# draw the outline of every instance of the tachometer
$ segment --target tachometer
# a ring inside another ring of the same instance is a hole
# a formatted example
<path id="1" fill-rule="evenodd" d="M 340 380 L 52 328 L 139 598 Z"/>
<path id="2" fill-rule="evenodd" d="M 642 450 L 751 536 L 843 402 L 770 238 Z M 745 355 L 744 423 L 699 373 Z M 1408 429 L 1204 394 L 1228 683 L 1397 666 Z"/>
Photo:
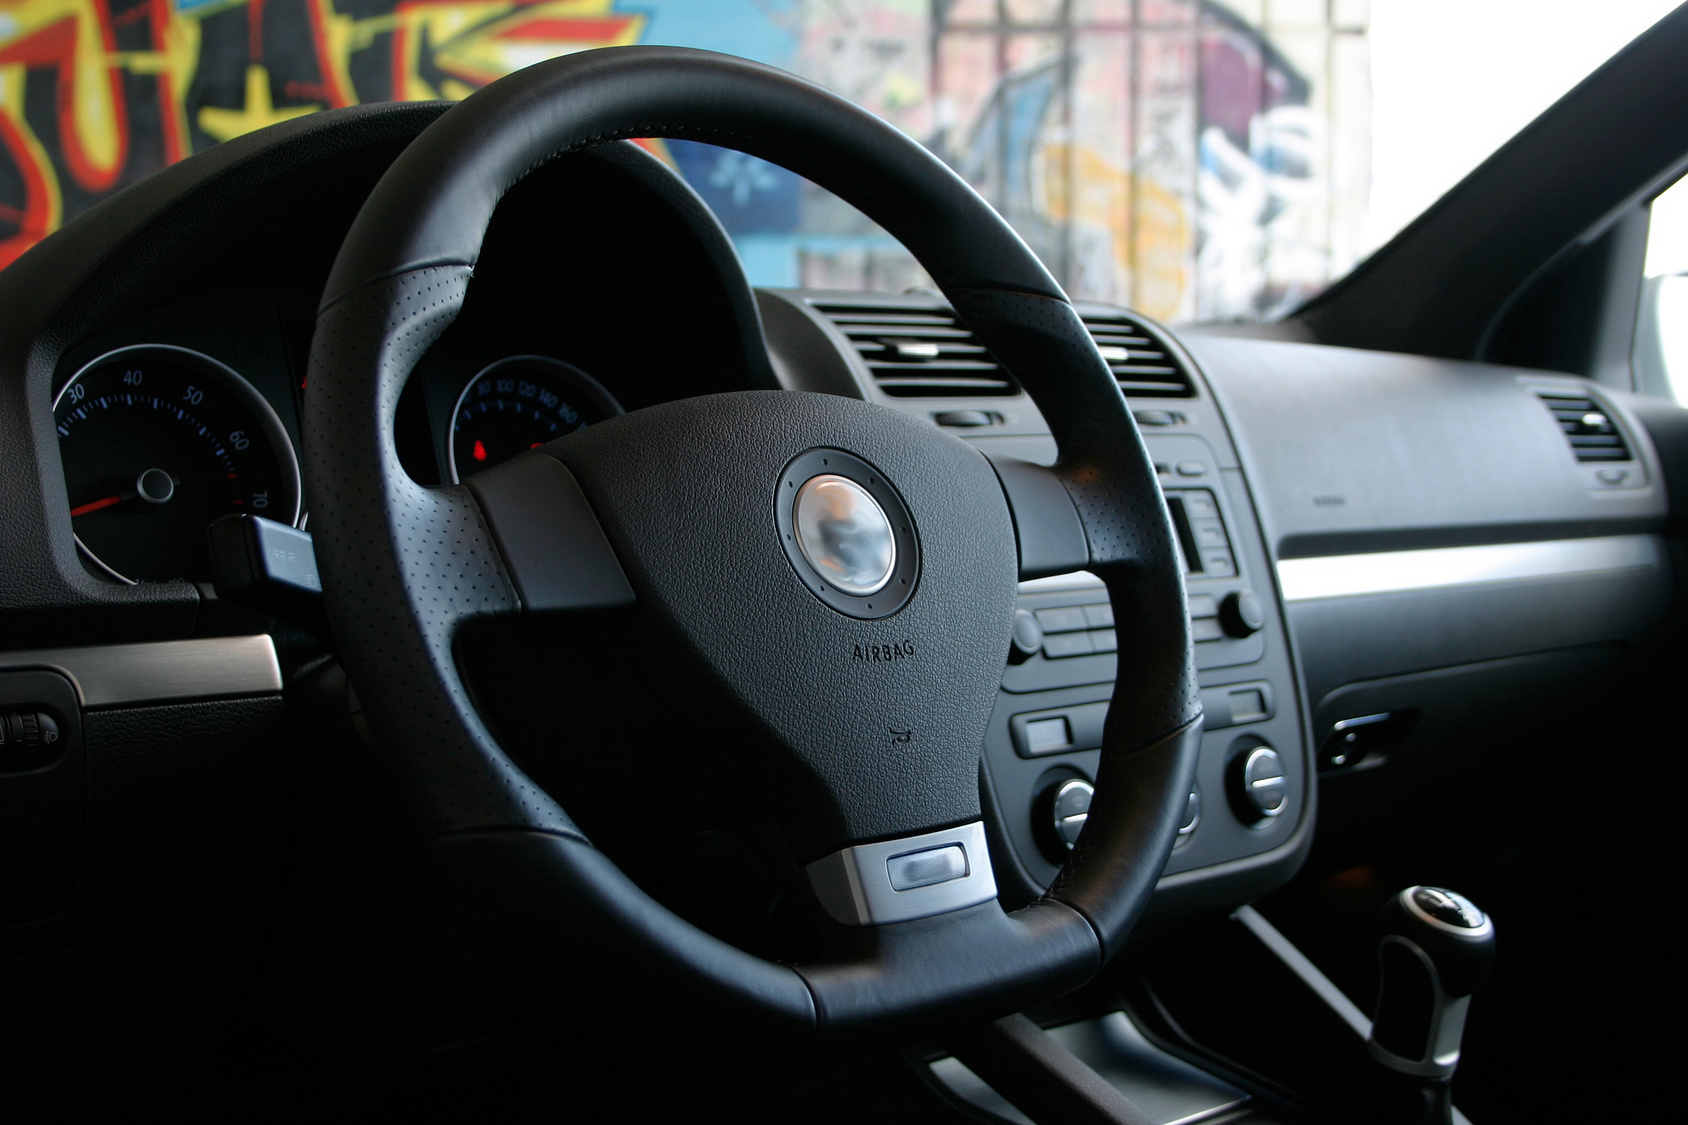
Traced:
<path id="1" fill-rule="evenodd" d="M 615 398 L 591 376 L 569 364 L 546 357 L 529 355 L 507 358 L 485 368 L 464 387 L 454 410 L 448 448 L 453 483 L 508 460 L 517 454 L 624 411 Z"/>
<path id="2" fill-rule="evenodd" d="M 122 581 L 210 578 L 206 528 L 225 514 L 248 512 L 291 524 L 298 520 L 300 497 L 299 469 L 291 444 L 273 409 L 240 375 L 207 355 L 170 345 L 141 345 L 110 352 L 80 369 L 57 394 L 54 413 L 77 544 L 96 566 Z"/>

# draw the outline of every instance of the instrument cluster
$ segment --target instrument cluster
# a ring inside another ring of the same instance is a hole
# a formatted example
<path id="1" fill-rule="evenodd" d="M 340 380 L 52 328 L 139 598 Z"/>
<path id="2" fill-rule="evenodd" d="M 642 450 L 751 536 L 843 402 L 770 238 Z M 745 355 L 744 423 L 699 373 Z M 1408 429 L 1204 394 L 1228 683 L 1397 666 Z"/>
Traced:
<path id="1" fill-rule="evenodd" d="M 308 520 L 309 500 L 302 487 L 296 443 L 302 407 L 308 332 L 289 355 L 293 394 L 278 393 L 275 378 L 264 379 L 267 397 L 240 370 L 202 351 L 166 343 L 131 344 L 107 351 L 73 369 L 57 389 L 53 411 L 76 545 L 86 565 L 98 575 L 124 584 L 178 579 L 205 583 L 213 578 L 208 528 L 223 515 L 250 513 L 302 528 Z M 468 376 L 434 367 L 417 371 L 401 403 L 396 436 L 406 468 L 424 484 L 455 483 L 528 450 L 624 411 L 615 397 L 585 370 L 543 355 L 516 355 L 499 360 Z"/>

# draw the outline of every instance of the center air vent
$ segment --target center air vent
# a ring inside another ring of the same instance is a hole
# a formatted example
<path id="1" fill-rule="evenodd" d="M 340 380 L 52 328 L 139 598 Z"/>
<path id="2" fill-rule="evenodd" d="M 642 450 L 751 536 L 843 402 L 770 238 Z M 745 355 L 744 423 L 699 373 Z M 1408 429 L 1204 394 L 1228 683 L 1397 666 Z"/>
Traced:
<path id="1" fill-rule="evenodd" d="M 954 314 L 943 308 L 834 301 L 813 302 L 813 306 L 845 334 L 865 362 L 878 388 L 892 398 L 955 398 L 1010 397 L 1020 394 L 1020 387 Z M 1124 315 L 1095 309 L 1081 316 L 1124 393 L 1130 397 L 1192 397 L 1194 393 L 1189 377 L 1169 350 L 1135 321 Z"/>
<path id="2" fill-rule="evenodd" d="M 895 398 L 952 398 L 1007 397 L 1019 394 L 1019 387 L 954 314 L 942 310 L 817 302 L 814 306 L 847 336 L 863 359 L 881 392 Z"/>
<path id="3" fill-rule="evenodd" d="M 1135 321 L 1119 314 L 1091 314 L 1081 317 L 1127 397 L 1192 397 L 1194 393 L 1188 376 L 1176 359 Z"/>
<path id="4" fill-rule="evenodd" d="M 1564 433 L 1578 462 L 1630 461 L 1632 457 L 1620 431 L 1600 403 L 1590 396 L 1573 392 L 1550 391 L 1537 389 L 1535 393 L 1549 409 Z"/>

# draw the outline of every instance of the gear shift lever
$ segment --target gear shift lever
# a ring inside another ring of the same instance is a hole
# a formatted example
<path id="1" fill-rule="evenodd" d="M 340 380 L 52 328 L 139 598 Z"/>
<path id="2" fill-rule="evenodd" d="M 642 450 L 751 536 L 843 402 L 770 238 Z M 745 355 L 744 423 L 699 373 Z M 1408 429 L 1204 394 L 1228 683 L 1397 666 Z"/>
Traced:
<path id="1" fill-rule="evenodd" d="M 1493 965 L 1495 940 L 1493 922 L 1466 897 L 1437 887 L 1413 886 L 1391 899 L 1381 913 L 1379 951 L 1381 982 L 1368 1048 L 1375 1059 L 1399 1074 L 1421 1081 L 1405 1083 L 1412 1088 L 1408 1118 L 1427 1123 L 1451 1121 L 1447 1085 L 1459 1061 L 1461 1037 L 1471 994 L 1485 981 Z"/>

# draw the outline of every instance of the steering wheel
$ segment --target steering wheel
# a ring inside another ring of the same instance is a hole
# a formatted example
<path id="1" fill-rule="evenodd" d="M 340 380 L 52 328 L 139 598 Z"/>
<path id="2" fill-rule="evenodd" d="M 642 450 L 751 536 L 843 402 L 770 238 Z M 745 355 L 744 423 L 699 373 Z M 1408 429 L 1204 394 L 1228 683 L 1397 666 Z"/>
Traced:
<path id="1" fill-rule="evenodd" d="M 583 52 L 536 65 L 486 87 L 443 115 L 401 154 L 367 200 L 343 244 L 319 308 L 305 404 L 306 477 L 329 618 L 370 723 L 416 805 L 440 867 L 575 958 L 609 958 L 661 987 L 782 1031 L 866 1032 L 1000 1016 L 1082 985 L 1118 950 L 1164 867 L 1190 787 L 1202 724 L 1180 568 L 1152 465 L 1115 379 L 1056 282 L 1014 232 L 972 189 L 920 145 L 848 101 L 780 70 L 727 56 L 663 46 Z M 487 225 L 504 192 L 561 153 L 634 136 L 684 138 L 727 146 L 775 162 L 832 190 L 902 239 L 978 337 L 1035 399 L 1059 446 L 1055 468 L 992 462 L 958 438 L 888 407 L 820 394 L 754 390 L 676 401 L 610 419 L 450 487 L 422 488 L 401 469 L 392 432 L 399 393 L 414 365 L 461 309 Z M 569 630 L 571 612 L 619 608 L 642 615 L 775 750 L 780 825 L 830 925 L 865 937 L 811 962 L 778 964 L 719 941 L 660 906 L 594 847 L 555 798 L 515 764 L 475 708 L 453 649 L 461 626 L 488 615 L 545 614 L 546 629 Z M 1119 671 L 1089 820 L 1056 884 L 1040 900 L 1008 913 L 998 902 L 980 810 L 980 752 L 1010 641 L 1017 579 L 1084 566 L 1106 581 L 1120 634 Z"/>

